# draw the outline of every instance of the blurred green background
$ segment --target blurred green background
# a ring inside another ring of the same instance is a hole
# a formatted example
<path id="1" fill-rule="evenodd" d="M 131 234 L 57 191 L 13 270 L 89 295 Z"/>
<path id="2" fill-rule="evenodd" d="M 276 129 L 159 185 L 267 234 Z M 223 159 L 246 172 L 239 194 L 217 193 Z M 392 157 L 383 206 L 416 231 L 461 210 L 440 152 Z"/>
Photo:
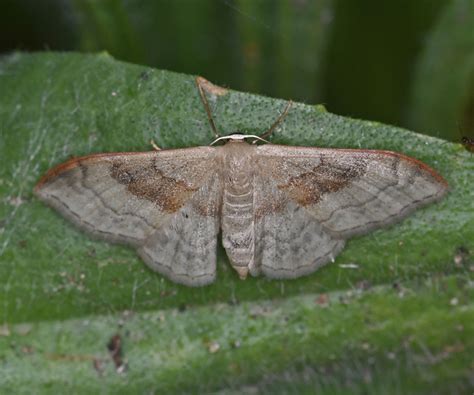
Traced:
<path id="1" fill-rule="evenodd" d="M 0 6 L 0 52 L 6 53 L 16 50 L 68 50 L 92 52 L 106 51 L 118 59 L 168 70 L 201 75 L 217 84 L 239 90 L 315 104 L 322 103 L 333 113 L 388 123 L 457 142 L 463 135 L 474 137 L 474 0 L 358 0 L 114 0 L 3 0 Z"/>

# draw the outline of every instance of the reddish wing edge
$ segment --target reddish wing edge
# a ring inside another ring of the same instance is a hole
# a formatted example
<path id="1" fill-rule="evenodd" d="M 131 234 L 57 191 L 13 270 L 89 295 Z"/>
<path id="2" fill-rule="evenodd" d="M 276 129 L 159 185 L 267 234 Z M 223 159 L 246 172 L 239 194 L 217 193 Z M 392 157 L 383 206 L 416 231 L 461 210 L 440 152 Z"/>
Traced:
<path id="1" fill-rule="evenodd" d="M 381 150 L 360 150 L 366 152 L 371 152 L 380 153 L 385 155 L 398 157 L 403 159 L 414 164 L 430 173 L 433 177 L 447 188 L 450 186 L 445 179 L 435 170 L 429 166 L 425 163 L 415 158 L 399 153 L 391 151 Z"/>
<path id="2" fill-rule="evenodd" d="M 40 179 L 36 185 L 34 189 L 35 192 L 39 190 L 46 183 L 50 180 L 56 177 L 62 173 L 78 166 L 81 162 L 85 161 L 89 161 L 93 162 L 101 159 L 116 156 L 122 156 L 142 154 L 149 154 L 155 151 L 149 151 L 147 152 L 124 152 L 102 153 L 92 154 L 79 157 L 74 157 L 49 169 Z"/>

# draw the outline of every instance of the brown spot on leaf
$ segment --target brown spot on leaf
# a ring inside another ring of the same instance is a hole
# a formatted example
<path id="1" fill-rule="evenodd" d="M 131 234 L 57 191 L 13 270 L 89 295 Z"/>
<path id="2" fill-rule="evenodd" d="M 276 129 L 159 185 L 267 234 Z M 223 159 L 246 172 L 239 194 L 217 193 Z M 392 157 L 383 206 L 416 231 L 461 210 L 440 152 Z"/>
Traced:
<path id="1" fill-rule="evenodd" d="M 457 248 L 454 256 L 454 260 L 455 266 L 459 268 L 463 267 L 464 263 L 468 261 L 470 255 L 469 251 L 466 247 L 462 246 L 461 246 Z"/>
<path id="2" fill-rule="evenodd" d="M 315 301 L 316 303 L 317 304 L 322 307 L 328 307 L 330 302 L 329 297 L 327 294 L 323 293 L 321 294 L 319 294 Z"/>
<path id="3" fill-rule="evenodd" d="M 197 77 L 196 78 L 196 83 L 205 91 L 210 94 L 220 96 L 224 95 L 228 93 L 228 89 L 219 86 L 212 83 L 204 78 L 200 76 L 199 76 Z"/>
<path id="4" fill-rule="evenodd" d="M 143 165 L 135 166 L 129 163 L 119 161 L 115 161 L 110 171 L 111 176 L 121 184 L 126 185 L 128 192 L 139 198 L 151 201 L 161 208 L 161 210 L 169 213 L 173 213 L 180 209 L 197 189 L 189 186 L 183 181 L 168 177 L 154 167 L 152 163 L 145 168 Z"/>
<path id="5" fill-rule="evenodd" d="M 466 136 L 463 136 L 461 140 L 463 145 L 464 145 L 466 149 L 472 152 L 474 152 L 474 139 Z"/>
<path id="6" fill-rule="evenodd" d="M 126 369 L 126 365 L 123 360 L 122 341 L 121 335 L 117 334 L 112 336 L 107 345 L 108 351 L 109 349 L 110 354 L 115 366 L 118 373 L 123 373 Z"/>
<path id="7" fill-rule="evenodd" d="M 370 281 L 366 279 L 365 279 L 356 283 L 356 288 L 362 291 L 366 291 L 370 289 L 372 286 L 372 285 Z"/>
<path id="8" fill-rule="evenodd" d="M 102 377 L 104 373 L 105 368 L 102 360 L 98 358 L 94 358 L 93 361 L 93 366 L 94 368 L 97 372 L 100 378 L 101 377 Z"/>

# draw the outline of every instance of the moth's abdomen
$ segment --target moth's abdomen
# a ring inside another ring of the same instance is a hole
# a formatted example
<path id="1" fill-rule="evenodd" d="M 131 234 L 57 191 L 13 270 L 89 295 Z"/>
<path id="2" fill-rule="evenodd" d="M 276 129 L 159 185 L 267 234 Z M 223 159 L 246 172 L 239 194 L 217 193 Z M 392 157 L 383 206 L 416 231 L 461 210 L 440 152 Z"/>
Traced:
<path id="1" fill-rule="evenodd" d="M 254 222 L 254 178 L 251 163 L 251 158 L 245 156 L 229 155 L 224 162 L 224 187 L 222 203 L 222 213 L 221 222 L 223 245 L 231 262 L 231 264 L 238 273 L 241 278 L 245 278 L 248 272 L 250 266 L 254 264 L 255 239 Z"/>
<path id="2" fill-rule="evenodd" d="M 241 277 L 245 277 L 248 271 L 248 266 L 253 263 L 254 253 L 254 220 L 253 185 L 249 184 L 245 189 L 237 190 L 230 185 L 225 186 L 223 197 L 222 214 L 222 224 L 223 244 L 226 250 L 232 265 L 238 272 Z"/>

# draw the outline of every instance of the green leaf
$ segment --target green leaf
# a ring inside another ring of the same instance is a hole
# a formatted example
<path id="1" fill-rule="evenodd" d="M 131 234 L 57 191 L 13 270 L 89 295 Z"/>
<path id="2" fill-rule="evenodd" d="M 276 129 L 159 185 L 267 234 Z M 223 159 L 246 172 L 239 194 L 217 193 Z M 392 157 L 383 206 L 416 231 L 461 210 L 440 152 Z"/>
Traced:
<path id="1" fill-rule="evenodd" d="M 472 259 L 467 252 L 474 250 L 473 156 L 460 146 L 374 122 L 355 120 L 328 113 L 321 107 L 295 103 L 283 125 L 273 134 L 272 142 L 294 145 L 388 149 L 414 156 L 435 168 L 448 180 L 452 191 L 442 202 L 418 211 L 398 225 L 351 240 L 336 262 L 307 277 L 291 281 L 272 281 L 257 277 L 241 282 L 228 264 L 225 254 L 219 249 L 218 278 L 212 286 L 195 289 L 174 284 L 147 269 L 131 249 L 93 240 L 38 201 L 31 192 L 37 180 L 49 168 L 73 156 L 101 152 L 150 150 L 150 138 L 163 148 L 209 144 L 213 137 L 192 76 L 118 62 L 106 54 L 91 55 L 44 53 L 31 55 L 18 53 L 2 59 L 0 66 L 0 270 L 0 375 L 0 390 L 59 392 L 68 388 L 83 392 L 113 392 L 127 388 L 132 392 L 203 392 L 228 388 L 244 391 L 251 385 L 264 392 L 287 388 L 297 381 L 302 389 L 318 385 L 321 391 L 342 390 L 366 391 L 379 385 L 397 385 L 403 393 L 468 387 L 468 356 L 474 352 L 472 332 Z M 286 105 L 286 101 L 232 91 L 211 97 L 214 117 L 222 135 L 238 131 L 257 135 L 267 129 Z M 106 347 L 109 338 L 117 331 L 122 334 L 129 371 L 121 375 L 114 371 Z M 324 310 L 316 301 L 324 302 L 327 293 L 331 302 Z"/>
<path id="2" fill-rule="evenodd" d="M 426 46 L 418 62 L 415 75 L 412 94 L 412 104 L 410 108 L 410 123 L 414 129 L 442 137 L 459 136 L 465 134 L 473 135 L 474 131 L 474 3 L 470 0 L 455 0 L 448 3 L 438 22 L 428 37 Z"/>

